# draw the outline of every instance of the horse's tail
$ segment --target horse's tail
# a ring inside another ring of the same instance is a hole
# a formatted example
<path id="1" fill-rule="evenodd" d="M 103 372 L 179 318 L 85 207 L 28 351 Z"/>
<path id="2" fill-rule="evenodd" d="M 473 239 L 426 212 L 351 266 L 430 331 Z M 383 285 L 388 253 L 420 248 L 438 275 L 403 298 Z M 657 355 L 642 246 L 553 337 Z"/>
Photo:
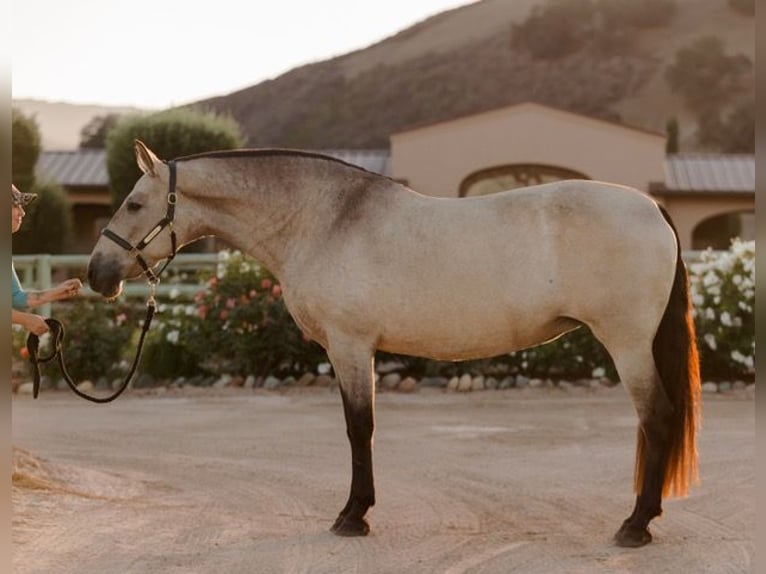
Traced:
<path id="1" fill-rule="evenodd" d="M 677 246 L 677 255 L 675 277 L 667 305 L 653 342 L 653 356 L 662 387 L 673 408 L 673 413 L 666 444 L 667 461 L 662 484 L 662 495 L 684 496 L 693 482 L 698 480 L 696 434 L 700 423 L 701 409 L 700 405 L 701 397 L 699 362 L 687 271 L 681 256 L 681 249 L 676 230 L 667 212 L 660 206 L 661 212 L 673 230 Z M 644 453 L 646 447 L 644 435 L 639 430 L 636 466 L 635 487 L 637 492 L 642 492 Z"/>

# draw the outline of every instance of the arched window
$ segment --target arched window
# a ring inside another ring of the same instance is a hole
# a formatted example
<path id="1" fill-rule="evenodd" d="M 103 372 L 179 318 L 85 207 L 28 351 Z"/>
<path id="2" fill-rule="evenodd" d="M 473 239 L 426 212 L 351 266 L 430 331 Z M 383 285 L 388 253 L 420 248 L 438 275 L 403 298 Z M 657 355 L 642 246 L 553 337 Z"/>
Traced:
<path id="1" fill-rule="evenodd" d="M 709 248 L 724 250 L 728 249 L 732 238 L 737 237 L 743 240 L 755 240 L 755 213 L 751 211 L 744 211 L 717 215 L 704 220 L 695 227 L 692 234 L 692 249 L 701 250 Z"/>
<path id="2" fill-rule="evenodd" d="M 517 164 L 494 167 L 476 172 L 467 177 L 460 186 L 460 197 L 486 195 L 512 189 L 567 179 L 589 179 L 584 174 L 570 169 L 553 166 L 537 164 Z"/>

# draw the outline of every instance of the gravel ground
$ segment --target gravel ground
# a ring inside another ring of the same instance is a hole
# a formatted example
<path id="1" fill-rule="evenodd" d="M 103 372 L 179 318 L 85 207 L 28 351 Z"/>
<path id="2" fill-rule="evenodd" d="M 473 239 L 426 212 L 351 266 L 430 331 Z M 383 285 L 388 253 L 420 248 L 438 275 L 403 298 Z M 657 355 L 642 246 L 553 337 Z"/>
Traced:
<path id="1" fill-rule="evenodd" d="M 613 389 L 529 389 L 463 394 L 426 390 L 412 394 L 378 394 L 375 451 L 377 504 L 368 515 L 373 530 L 367 538 L 339 538 L 328 530 L 346 499 L 350 478 L 350 456 L 338 390 L 312 389 L 272 392 L 237 389 L 172 391 L 159 397 L 134 390 L 107 406 L 92 405 L 64 392 L 46 391 L 36 402 L 26 395 L 13 397 L 14 478 L 13 561 L 16 574 L 237 574 L 293 572 L 320 573 L 588 573 L 751 573 L 755 550 L 755 403 L 750 392 L 704 395 L 704 422 L 699 442 L 701 482 L 686 499 L 665 501 L 665 515 L 653 522 L 654 543 L 638 550 L 614 547 L 610 537 L 633 507 L 631 484 L 636 419 L 627 396 L 619 386 Z"/>

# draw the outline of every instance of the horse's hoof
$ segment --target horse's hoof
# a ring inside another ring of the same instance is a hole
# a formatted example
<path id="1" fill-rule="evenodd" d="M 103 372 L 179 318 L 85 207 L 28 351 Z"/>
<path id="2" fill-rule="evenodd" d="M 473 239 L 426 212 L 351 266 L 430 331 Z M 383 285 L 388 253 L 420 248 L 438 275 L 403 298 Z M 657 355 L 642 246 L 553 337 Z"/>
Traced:
<path id="1" fill-rule="evenodd" d="M 370 528 L 368 522 L 363 518 L 353 518 L 347 515 L 340 515 L 330 530 L 335 534 L 341 536 L 346 536 L 350 537 L 355 536 L 366 536 L 369 532 Z"/>
<path id="2" fill-rule="evenodd" d="M 615 535 L 614 538 L 616 544 L 621 547 L 635 548 L 643 546 L 652 541 L 652 536 L 646 528 L 640 528 L 632 526 L 626 522 L 622 526 Z"/>

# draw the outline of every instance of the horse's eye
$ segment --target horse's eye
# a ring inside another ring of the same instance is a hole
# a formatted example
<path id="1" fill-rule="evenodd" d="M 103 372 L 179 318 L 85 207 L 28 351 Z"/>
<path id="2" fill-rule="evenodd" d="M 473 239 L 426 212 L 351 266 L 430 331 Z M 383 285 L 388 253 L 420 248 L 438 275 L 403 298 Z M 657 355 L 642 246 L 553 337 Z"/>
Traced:
<path id="1" fill-rule="evenodd" d="M 129 201 L 127 204 L 127 208 L 129 212 L 134 213 L 140 210 L 142 206 L 141 204 L 133 201 Z"/>

